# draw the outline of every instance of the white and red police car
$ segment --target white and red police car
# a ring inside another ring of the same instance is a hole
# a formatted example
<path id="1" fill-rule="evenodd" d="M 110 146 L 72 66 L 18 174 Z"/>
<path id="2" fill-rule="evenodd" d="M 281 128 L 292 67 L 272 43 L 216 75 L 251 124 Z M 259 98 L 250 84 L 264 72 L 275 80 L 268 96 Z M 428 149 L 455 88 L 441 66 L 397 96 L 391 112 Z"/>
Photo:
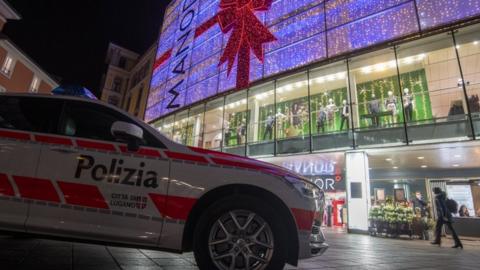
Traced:
<path id="1" fill-rule="evenodd" d="M 320 228 L 324 203 L 323 193 L 316 186 L 300 176 L 279 167 L 242 157 L 180 145 L 170 141 L 150 126 L 113 107 L 97 101 L 76 97 L 45 95 L 0 94 L 0 230 L 38 235 L 42 237 L 66 238 L 81 241 L 138 247 L 179 252 L 194 251 L 199 269 L 283 269 L 285 264 L 297 265 L 298 260 L 322 254 L 328 248 Z"/>

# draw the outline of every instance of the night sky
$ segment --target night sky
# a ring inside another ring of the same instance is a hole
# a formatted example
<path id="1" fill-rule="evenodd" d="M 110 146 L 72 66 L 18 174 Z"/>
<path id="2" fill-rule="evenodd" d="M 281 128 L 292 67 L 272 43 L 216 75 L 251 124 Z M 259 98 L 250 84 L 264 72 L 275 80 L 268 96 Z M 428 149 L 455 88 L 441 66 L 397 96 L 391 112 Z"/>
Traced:
<path id="1" fill-rule="evenodd" d="M 170 0 L 32 0 L 6 0 L 23 16 L 21 21 L 9 21 L 3 31 L 15 44 L 35 61 L 47 72 L 62 83 L 83 85 L 98 94 L 102 74 L 105 68 L 104 61 L 108 44 L 111 41 L 141 54 L 153 44 L 157 39 L 163 18 L 164 9 Z"/>

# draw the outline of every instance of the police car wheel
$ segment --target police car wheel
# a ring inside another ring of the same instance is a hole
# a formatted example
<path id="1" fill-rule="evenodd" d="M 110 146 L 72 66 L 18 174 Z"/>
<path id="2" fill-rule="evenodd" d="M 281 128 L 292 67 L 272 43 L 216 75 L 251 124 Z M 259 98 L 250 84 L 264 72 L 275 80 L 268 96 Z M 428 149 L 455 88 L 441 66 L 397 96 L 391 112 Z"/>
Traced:
<path id="1" fill-rule="evenodd" d="M 276 216 L 274 207 L 269 206 L 266 202 L 250 196 L 241 196 L 237 195 L 219 201 L 207 209 L 200 219 L 194 233 L 194 252 L 199 269 L 214 269 L 223 270 L 234 269 L 257 270 L 274 270 L 283 269 L 286 261 L 286 251 L 285 230 L 281 225 L 281 220 Z"/>

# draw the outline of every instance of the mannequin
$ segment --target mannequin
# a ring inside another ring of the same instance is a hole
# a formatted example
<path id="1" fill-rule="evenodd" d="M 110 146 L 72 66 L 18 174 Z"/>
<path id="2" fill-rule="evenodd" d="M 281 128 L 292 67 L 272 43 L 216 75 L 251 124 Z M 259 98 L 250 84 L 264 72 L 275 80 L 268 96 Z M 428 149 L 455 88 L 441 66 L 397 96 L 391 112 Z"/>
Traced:
<path id="1" fill-rule="evenodd" d="M 320 134 L 320 130 L 321 128 L 323 134 L 325 131 L 325 122 L 327 121 L 327 117 L 326 110 L 322 104 L 320 102 L 319 106 L 320 106 L 318 111 L 317 112 L 317 134 Z"/>
<path id="2" fill-rule="evenodd" d="M 275 122 L 275 117 L 274 119 L 273 113 L 274 112 L 270 111 L 265 122 L 265 130 L 263 138 L 263 140 L 266 140 L 268 137 L 268 140 L 272 140 L 273 126 Z"/>
<path id="3" fill-rule="evenodd" d="M 305 106 L 301 105 L 297 113 L 297 114 L 299 121 L 298 126 L 296 127 L 299 131 L 299 135 L 302 135 L 303 138 L 304 134 L 304 126 L 306 119 L 307 121 L 308 114 L 306 109 Z"/>
<path id="4" fill-rule="evenodd" d="M 371 113 L 372 117 L 372 126 L 374 127 L 378 127 L 380 123 L 379 124 L 379 119 L 378 115 L 380 111 L 380 102 L 376 97 L 374 93 L 372 93 L 371 98 L 371 99 L 368 103 L 368 110 L 370 115 Z"/>
<path id="5" fill-rule="evenodd" d="M 335 111 L 336 113 L 338 110 L 337 106 L 334 103 L 334 101 L 331 97 L 328 102 L 328 105 L 326 106 L 327 120 L 329 126 L 333 124 L 331 123 L 335 123 L 334 122 Z"/>
<path id="6" fill-rule="evenodd" d="M 173 141 L 177 142 L 178 143 L 182 143 L 182 137 L 179 131 L 176 131 L 173 137 Z"/>
<path id="7" fill-rule="evenodd" d="M 385 101 L 385 106 L 387 110 L 387 111 L 391 112 L 391 118 L 390 125 L 391 123 L 395 124 L 396 123 L 397 109 L 397 98 L 394 96 L 392 91 L 388 91 L 388 96 L 386 100 Z"/>
<path id="8" fill-rule="evenodd" d="M 244 119 L 243 118 L 240 124 L 237 128 L 237 145 L 241 145 L 245 141 L 244 139 L 246 135 L 246 120 Z"/>
<path id="9" fill-rule="evenodd" d="M 346 100 L 343 100 L 342 105 L 341 117 L 341 121 L 340 130 L 343 130 L 343 127 L 346 120 L 346 126 L 348 131 L 349 127 L 349 123 L 350 109 L 349 105 L 348 105 Z"/>
<path id="10" fill-rule="evenodd" d="M 413 95 L 410 94 L 408 88 L 405 88 L 404 90 L 403 101 L 403 105 L 404 105 L 406 121 L 409 122 L 413 119 L 413 114 L 414 102 Z"/>
<path id="11" fill-rule="evenodd" d="M 292 117 L 292 124 L 294 127 L 294 128 L 298 129 L 301 123 L 300 115 L 301 111 L 301 109 L 298 103 L 294 103 L 293 105 L 292 103 L 292 111 L 291 109 Z"/>
<path id="12" fill-rule="evenodd" d="M 228 148 L 230 141 L 231 137 L 230 122 L 230 121 L 226 119 L 224 120 L 224 124 L 225 142 L 225 146 L 227 146 Z M 234 117 L 234 113 L 233 115 L 232 113 L 231 118 L 229 116 L 229 119 L 233 118 Z"/>
<path id="13" fill-rule="evenodd" d="M 281 108 L 279 108 L 277 109 L 276 120 L 276 127 L 277 137 L 279 138 L 283 138 L 284 134 L 283 125 L 286 118 L 286 115 L 282 113 Z"/>

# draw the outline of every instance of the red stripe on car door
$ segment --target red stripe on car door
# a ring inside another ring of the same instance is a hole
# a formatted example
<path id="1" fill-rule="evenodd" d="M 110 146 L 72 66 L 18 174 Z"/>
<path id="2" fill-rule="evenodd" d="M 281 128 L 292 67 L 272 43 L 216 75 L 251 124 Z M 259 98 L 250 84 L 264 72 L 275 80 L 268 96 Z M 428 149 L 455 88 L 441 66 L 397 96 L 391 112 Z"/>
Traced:
<path id="1" fill-rule="evenodd" d="M 59 203 L 60 199 L 51 181 L 49 180 L 28 177 L 12 176 L 19 190 L 21 197 L 31 199 L 37 200 L 41 200 L 55 202 Z"/>
<path id="2" fill-rule="evenodd" d="M 15 195 L 13 188 L 8 180 L 7 175 L 3 174 L 0 174 L 0 195 L 12 196 L 16 196 Z"/>
<path id="3" fill-rule="evenodd" d="M 129 152 L 127 146 L 123 145 L 120 145 L 119 147 L 121 152 L 123 153 L 127 153 L 151 157 L 160 158 L 161 156 L 160 152 L 154 149 L 145 148 L 141 148 L 136 152 Z"/>
<path id="4" fill-rule="evenodd" d="M 154 203 L 160 213 L 163 217 L 167 217 L 172 219 L 187 220 L 188 216 L 190 212 L 197 200 L 198 199 L 184 197 L 170 196 L 150 193 L 149 195 L 151 199 Z"/>
<path id="5" fill-rule="evenodd" d="M 313 211 L 306 210 L 302 209 L 292 208 L 291 210 L 295 219 L 297 223 L 298 230 L 311 231 L 313 224 L 313 223 L 315 212 Z"/>
<path id="6" fill-rule="evenodd" d="M 191 161 L 196 162 L 204 163 L 208 163 L 207 159 L 206 159 L 202 156 L 192 155 L 183 153 L 179 153 L 175 152 L 165 151 L 165 153 L 169 158 L 174 159 Z"/>
<path id="7" fill-rule="evenodd" d="M 81 140 L 77 140 L 77 145 L 80 147 L 92 149 L 115 152 L 116 150 L 114 145 L 112 144 L 97 142 Z"/>
<path id="8" fill-rule="evenodd" d="M 63 145 L 72 146 L 73 144 L 71 140 L 66 138 L 56 137 L 40 135 L 35 135 L 35 140 L 39 142 L 52 144 L 56 144 Z"/>
<path id="9" fill-rule="evenodd" d="M 23 140 L 27 141 L 30 140 L 30 134 L 17 132 L 10 131 L 0 130 L 0 137 L 8 138 L 13 139 Z"/>
<path id="10" fill-rule="evenodd" d="M 69 204 L 88 207 L 105 209 L 109 209 L 109 207 L 100 191 L 97 186 L 81 184 L 64 182 L 58 181 L 58 184 L 64 196 L 66 203 Z"/>

